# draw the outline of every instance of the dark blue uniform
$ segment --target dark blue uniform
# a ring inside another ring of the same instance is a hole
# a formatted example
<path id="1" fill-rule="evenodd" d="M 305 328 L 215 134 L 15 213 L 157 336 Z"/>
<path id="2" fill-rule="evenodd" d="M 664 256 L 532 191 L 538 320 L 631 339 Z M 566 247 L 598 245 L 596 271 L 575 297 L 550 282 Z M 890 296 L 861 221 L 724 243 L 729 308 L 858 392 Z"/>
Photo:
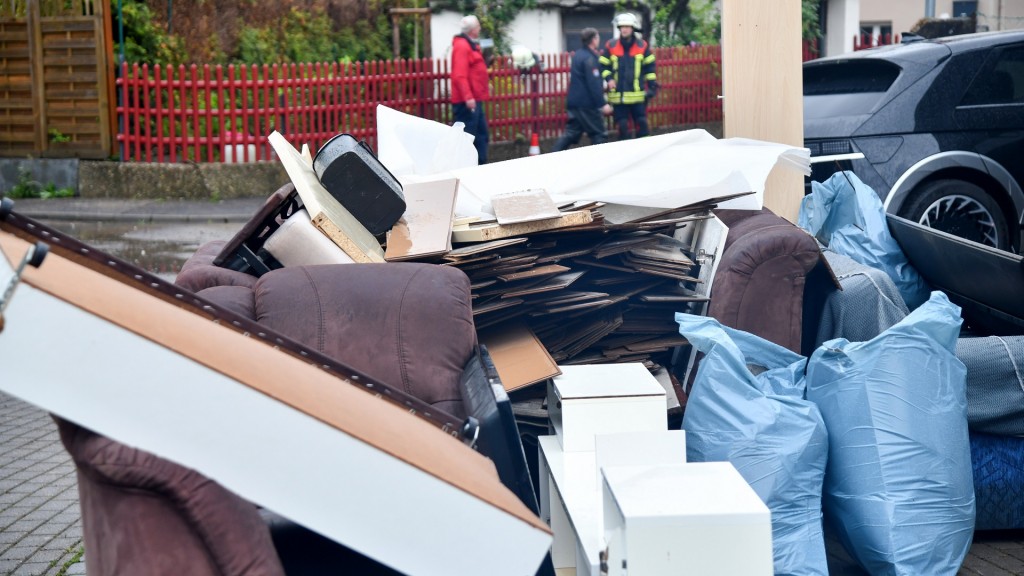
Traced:
<path id="1" fill-rule="evenodd" d="M 575 52 L 572 59 L 570 73 L 570 80 L 567 99 L 568 123 L 565 131 L 556 143 L 553 150 L 560 151 L 578 143 L 585 132 L 593 144 L 599 144 L 607 141 L 607 133 L 603 116 L 600 109 L 605 105 L 604 88 L 599 60 L 599 54 L 586 46 Z"/>

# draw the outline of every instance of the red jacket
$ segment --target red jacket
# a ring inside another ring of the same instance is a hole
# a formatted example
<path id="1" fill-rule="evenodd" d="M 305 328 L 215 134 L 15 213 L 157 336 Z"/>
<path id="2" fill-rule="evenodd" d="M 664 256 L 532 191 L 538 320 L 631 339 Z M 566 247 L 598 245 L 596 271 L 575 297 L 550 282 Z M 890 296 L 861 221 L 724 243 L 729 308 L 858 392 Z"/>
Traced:
<path id="1" fill-rule="evenodd" d="M 488 78 L 487 68 L 480 47 L 464 35 L 454 36 L 452 49 L 451 92 L 451 103 L 462 103 L 471 98 L 480 101 L 487 100 L 489 95 Z"/>

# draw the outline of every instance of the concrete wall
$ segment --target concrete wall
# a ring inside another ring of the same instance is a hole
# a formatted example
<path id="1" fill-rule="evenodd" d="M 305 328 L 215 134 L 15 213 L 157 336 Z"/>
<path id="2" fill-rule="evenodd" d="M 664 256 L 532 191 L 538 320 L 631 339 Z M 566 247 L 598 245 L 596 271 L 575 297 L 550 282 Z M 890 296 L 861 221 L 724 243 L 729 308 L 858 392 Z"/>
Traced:
<path id="1" fill-rule="evenodd" d="M 39 174 L 53 175 L 51 179 L 41 181 L 42 185 L 52 182 L 59 187 L 70 186 L 83 198 L 161 199 L 176 198 L 208 200 L 249 197 L 266 197 L 288 181 L 288 176 L 280 162 L 258 162 L 239 164 L 191 164 L 125 163 L 113 161 L 63 160 L 30 160 L 0 159 L 0 174 L 6 179 L 0 182 L 0 191 L 7 191 L 14 184 L 6 184 L 7 173 L 17 174 L 19 166 L 34 166 L 39 168 Z M 524 141 L 516 143 L 495 143 L 490 146 L 489 161 L 496 162 L 528 156 L 529 143 Z M 657 134 L 700 127 L 719 139 L 723 136 L 721 122 L 681 127 L 669 127 L 653 130 Z M 550 151 L 556 139 L 541 141 L 542 152 Z"/>
<path id="2" fill-rule="evenodd" d="M 46 159 L 12 158 L 0 158 L 0 191 L 6 192 L 26 179 L 44 188 L 51 184 L 58 188 L 70 187 L 77 191 L 79 163 L 79 159 Z"/>
<path id="3" fill-rule="evenodd" d="M 278 162 L 257 162 L 242 164 L 176 164 L 97 162 L 82 161 L 79 170 L 79 196 L 86 198 L 123 198 L 146 199 L 175 198 L 198 199 L 220 199 L 246 197 L 266 197 L 289 180 L 282 165 Z"/>

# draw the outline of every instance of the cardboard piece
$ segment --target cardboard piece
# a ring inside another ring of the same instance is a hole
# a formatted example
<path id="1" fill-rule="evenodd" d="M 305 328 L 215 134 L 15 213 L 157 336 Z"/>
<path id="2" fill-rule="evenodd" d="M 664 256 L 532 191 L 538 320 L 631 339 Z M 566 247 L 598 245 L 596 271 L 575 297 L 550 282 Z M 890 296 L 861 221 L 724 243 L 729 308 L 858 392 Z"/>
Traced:
<path id="1" fill-rule="evenodd" d="M 403 189 L 407 207 L 404 214 L 387 234 L 387 246 L 384 257 L 388 261 L 402 261 L 416 258 L 442 255 L 451 249 L 451 233 L 458 182 L 454 179 L 409 184 Z"/>
<path id="2" fill-rule="evenodd" d="M 561 371 L 545 348 L 526 324 L 520 321 L 512 321 L 500 327 L 481 330 L 478 334 L 480 343 L 487 347 L 506 391 L 516 390 L 561 374 Z"/>
<path id="3" fill-rule="evenodd" d="M 502 225 L 497 222 L 477 222 L 453 228 L 452 239 L 456 242 L 479 242 L 493 240 L 563 228 L 588 224 L 594 221 L 591 210 L 566 212 L 556 218 L 506 225 Z"/>
<path id="4" fill-rule="evenodd" d="M 556 218 L 560 217 L 561 213 L 546 191 L 542 189 L 532 189 L 496 195 L 492 199 L 492 206 L 498 223 L 503 226 L 511 224 Z"/>
<path id="5" fill-rule="evenodd" d="M 471 244 L 458 248 L 453 249 L 446 255 L 446 259 L 454 260 L 464 258 L 500 248 L 521 243 L 527 242 L 528 238 L 523 237 L 517 238 L 510 238 L 481 243 Z"/>
<path id="6" fill-rule="evenodd" d="M 374 236 L 324 188 L 317 178 L 311 163 L 278 132 L 274 131 L 268 138 L 300 196 L 313 224 L 348 254 L 357 263 L 373 263 L 384 262 L 384 251 Z"/>

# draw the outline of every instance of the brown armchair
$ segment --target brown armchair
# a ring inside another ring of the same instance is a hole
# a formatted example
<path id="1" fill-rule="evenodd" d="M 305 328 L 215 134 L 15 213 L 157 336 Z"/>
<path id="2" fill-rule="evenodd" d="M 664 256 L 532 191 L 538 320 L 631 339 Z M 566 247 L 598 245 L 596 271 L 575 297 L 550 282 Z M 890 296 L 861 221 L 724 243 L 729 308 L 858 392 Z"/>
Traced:
<path id="1" fill-rule="evenodd" d="M 460 418 L 464 416 L 460 385 L 463 369 L 475 355 L 476 343 L 467 277 L 455 268 L 420 264 L 359 264 L 282 268 L 257 278 L 211 265 L 222 243 L 212 243 L 200 248 L 184 267 L 176 282 L 184 288 L 197 288 L 197 294 L 337 360 L 359 372 Z M 89 431 L 56 417 L 62 440 L 77 467 L 88 573 L 95 576 L 112 574 L 253 576 L 324 574 L 396 574 L 392 570 L 243 499 L 195 471 Z"/>

